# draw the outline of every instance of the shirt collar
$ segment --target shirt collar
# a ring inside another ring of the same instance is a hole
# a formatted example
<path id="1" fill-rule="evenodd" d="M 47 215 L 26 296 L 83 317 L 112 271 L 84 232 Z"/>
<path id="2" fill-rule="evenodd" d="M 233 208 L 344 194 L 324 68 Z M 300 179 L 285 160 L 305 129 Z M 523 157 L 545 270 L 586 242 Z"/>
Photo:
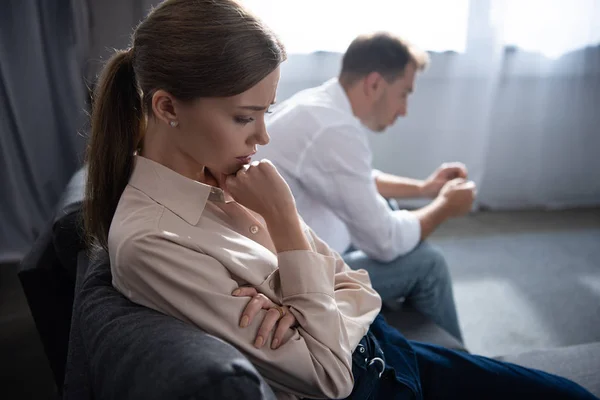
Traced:
<path id="1" fill-rule="evenodd" d="M 327 81 L 323 85 L 325 90 L 330 96 L 334 104 L 343 111 L 348 113 L 354 117 L 352 106 L 348 97 L 344 89 L 336 76 Z"/>
<path id="2" fill-rule="evenodd" d="M 331 100 L 335 107 L 336 107 L 345 114 L 351 117 L 354 122 L 356 127 L 358 127 L 360 132 L 364 134 L 368 131 L 368 127 L 364 126 L 360 119 L 355 116 L 353 112 L 351 103 L 346 92 L 340 83 L 337 77 L 335 77 L 327 81 L 323 84 L 325 92 L 328 93 Z"/>
<path id="3" fill-rule="evenodd" d="M 225 203 L 225 198 L 223 190 L 188 178 L 168 168 L 163 165 L 141 156 L 134 156 L 134 168 L 128 184 L 141 191 L 158 203 L 169 209 L 190 224 L 196 225 L 199 221 L 207 201 Z"/>

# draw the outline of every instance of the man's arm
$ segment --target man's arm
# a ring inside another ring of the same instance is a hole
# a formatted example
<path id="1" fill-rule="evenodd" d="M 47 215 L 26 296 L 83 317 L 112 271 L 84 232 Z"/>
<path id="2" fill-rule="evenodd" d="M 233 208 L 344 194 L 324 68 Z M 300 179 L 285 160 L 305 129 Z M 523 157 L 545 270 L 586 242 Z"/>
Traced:
<path id="1" fill-rule="evenodd" d="M 464 209 L 463 199 L 473 195 L 473 191 L 464 189 L 461 196 L 456 195 L 456 184 L 465 184 L 463 179 L 449 182 L 448 187 L 440 192 L 439 199 L 418 212 L 412 212 L 404 210 L 392 211 L 378 191 L 371 173 L 371 154 L 366 141 L 362 138 L 361 133 L 352 131 L 352 127 L 334 127 L 322 132 L 312 143 L 299 167 L 301 183 L 314 199 L 328 206 L 331 211 L 347 225 L 354 246 L 363 251 L 372 258 L 384 262 L 388 262 L 414 249 L 422 238 L 427 236 L 441 223 L 450 216 L 459 215 L 458 209 Z M 471 202 L 467 202 L 466 209 L 470 209 Z M 424 234 L 420 231 L 425 228 Z"/>
<path id="2" fill-rule="evenodd" d="M 421 180 L 403 177 L 381 172 L 375 172 L 374 177 L 378 192 L 385 198 L 414 198 L 423 197 L 424 180 Z"/>
<path id="3" fill-rule="evenodd" d="M 414 249 L 420 240 L 420 223 L 417 217 L 408 211 L 392 211 L 385 200 L 378 192 L 371 171 L 371 153 L 363 133 L 351 126 L 331 127 L 319 134 L 306 152 L 297 173 L 302 185 L 313 199 L 325 205 L 339 218 L 345 223 L 349 231 L 353 245 L 374 259 L 387 262 Z"/>
<path id="4" fill-rule="evenodd" d="M 402 177 L 374 170 L 372 175 L 374 177 L 378 192 L 385 198 L 435 198 L 438 194 L 443 186 L 449 181 L 456 178 L 467 179 L 467 170 L 464 164 L 456 162 L 451 163 L 444 163 L 430 175 L 427 179 L 423 180 Z"/>
<path id="5" fill-rule="evenodd" d="M 463 215 L 469 212 L 472 206 L 475 196 L 475 184 L 471 181 L 466 181 L 460 177 L 445 184 L 440 193 L 430 204 L 420 209 L 410 212 L 418 218 L 421 228 L 421 241 L 426 238 L 440 225 L 449 218 Z"/>
<path id="6" fill-rule="evenodd" d="M 471 194 L 471 185 L 465 190 L 462 185 L 451 189 L 445 196 L 441 195 L 435 198 L 431 203 L 426 206 L 410 212 L 419 220 L 421 229 L 420 239 L 424 240 L 434 232 L 437 227 L 450 218 L 468 212 L 473 200 Z M 398 193 L 402 193 L 407 197 L 419 197 L 422 193 L 423 181 L 413 180 L 409 178 L 397 177 L 393 175 L 380 173 L 376 178 L 376 182 L 379 193 L 384 197 L 392 197 L 396 198 L 400 197 Z M 395 195 L 386 196 L 386 193 L 396 193 Z M 463 197 L 459 200 L 453 198 L 457 196 Z M 454 193 L 458 191 L 463 191 L 466 193 Z"/>

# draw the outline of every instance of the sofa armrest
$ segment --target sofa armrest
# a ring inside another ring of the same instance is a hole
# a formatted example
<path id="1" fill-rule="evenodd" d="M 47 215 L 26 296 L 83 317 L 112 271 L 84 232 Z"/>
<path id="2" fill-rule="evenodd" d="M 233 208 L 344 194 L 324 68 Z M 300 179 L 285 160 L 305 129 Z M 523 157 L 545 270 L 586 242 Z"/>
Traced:
<path id="1" fill-rule="evenodd" d="M 18 276 L 29 306 L 30 311 L 50 365 L 59 393 L 64 377 L 69 331 L 73 301 L 74 286 L 61 266 L 52 244 L 52 231 L 51 226 L 49 222 L 46 227 L 38 237 L 30 250 L 20 264 Z"/>
<path id="2" fill-rule="evenodd" d="M 62 266 L 70 278 L 74 281 L 76 273 L 77 257 L 78 253 L 85 248 L 85 244 L 83 228 L 82 206 L 85 195 L 85 185 L 87 177 L 87 168 L 83 167 L 74 174 L 63 192 L 61 197 L 57 205 L 55 215 L 53 221 L 53 242 L 56 254 L 60 261 Z"/>
<path id="3" fill-rule="evenodd" d="M 250 362 L 236 349 L 227 343 L 189 324 L 131 302 L 114 289 L 111 284 L 110 270 L 106 254 L 90 264 L 77 295 L 73 318 L 77 319 L 83 351 L 86 355 L 90 386 L 94 399 L 275 399 L 274 394 Z"/>

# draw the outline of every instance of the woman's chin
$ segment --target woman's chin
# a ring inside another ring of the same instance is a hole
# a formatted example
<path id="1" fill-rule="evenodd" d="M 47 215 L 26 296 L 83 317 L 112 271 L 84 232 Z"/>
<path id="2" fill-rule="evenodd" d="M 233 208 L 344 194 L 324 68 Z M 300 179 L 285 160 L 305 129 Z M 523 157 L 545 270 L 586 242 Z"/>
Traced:
<path id="1" fill-rule="evenodd" d="M 243 168 L 245 164 L 237 162 L 228 165 L 224 165 L 217 167 L 210 168 L 211 173 L 216 176 L 217 175 L 235 175 L 239 170 Z"/>
<path id="2" fill-rule="evenodd" d="M 211 174 L 215 179 L 220 180 L 229 175 L 233 175 L 238 171 L 231 168 L 222 168 L 216 169 L 218 168 L 213 168 L 209 170 Z"/>
<path id="3" fill-rule="evenodd" d="M 234 175 L 246 165 L 247 164 L 237 163 L 234 165 L 233 165 L 227 169 L 227 172 L 224 172 L 224 174 L 229 175 Z"/>

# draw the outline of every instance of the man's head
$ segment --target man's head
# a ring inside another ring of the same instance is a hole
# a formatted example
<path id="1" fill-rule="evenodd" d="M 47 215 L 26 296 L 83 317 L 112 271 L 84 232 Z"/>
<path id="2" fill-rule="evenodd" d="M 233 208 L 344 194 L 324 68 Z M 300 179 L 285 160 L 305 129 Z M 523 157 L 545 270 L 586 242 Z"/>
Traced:
<path id="1" fill-rule="evenodd" d="M 427 54 L 411 46 L 403 40 L 388 33 L 381 33 L 358 36 L 350 45 L 343 57 L 342 66 L 339 81 L 346 91 L 351 102 L 354 114 L 370 129 L 377 132 L 381 132 L 394 123 L 398 117 L 406 115 L 407 109 L 407 97 L 413 90 L 416 72 L 425 68 L 430 60 Z"/>

